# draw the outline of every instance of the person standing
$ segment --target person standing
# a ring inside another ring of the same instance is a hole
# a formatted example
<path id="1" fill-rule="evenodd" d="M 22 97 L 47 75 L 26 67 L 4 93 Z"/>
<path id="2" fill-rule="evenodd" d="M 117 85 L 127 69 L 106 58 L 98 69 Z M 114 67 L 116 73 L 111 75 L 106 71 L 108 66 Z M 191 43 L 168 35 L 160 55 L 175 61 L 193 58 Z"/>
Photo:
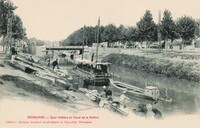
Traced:
<path id="1" fill-rule="evenodd" d="M 107 96 L 106 98 L 106 93 L 107 89 L 106 86 L 103 86 L 103 89 L 101 93 L 100 92 L 101 98 L 101 99 L 99 103 L 100 108 L 101 107 L 105 107 L 104 106 L 108 105 Z"/>
<path id="2" fill-rule="evenodd" d="M 11 49 L 11 60 L 13 63 L 16 53 L 17 55 L 16 47 L 15 49 L 15 45 L 14 43 Z"/>
<path id="3" fill-rule="evenodd" d="M 103 90 L 100 94 L 102 98 L 106 98 L 106 86 L 103 86 Z"/>
<path id="4" fill-rule="evenodd" d="M 59 69 L 58 64 L 58 59 L 57 59 L 52 63 L 53 69 L 54 70 L 57 65 L 58 70 Z"/>
<path id="5" fill-rule="evenodd" d="M 149 104 L 146 104 L 147 111 L 146 116 L 146 118 L 152 118 L 156 115 L 155 114 L 152 110 L 153 109 L 152 105 L 148 103 Z"/>
<path id="6" fill-rule="evenodd" d="M 112 97 L 112 91 L 108 86 L 108 89 L 106 89 L 106 96 L 107 100 L 112 101 L 113 100 Z"/>
<path id="7" fill-rule="evenodd" d="M 125 95 L 126 91 L 123 91 L 119 98 L 120 102 L 120 103 L 124 105 L 126 101 L 127 100 L 131 100 Z"/>
<path id="8" fill-rule="evenodd" d="M 47 60 L 47 67 L 50 67 L 50 57 L 48 57 Z"/>

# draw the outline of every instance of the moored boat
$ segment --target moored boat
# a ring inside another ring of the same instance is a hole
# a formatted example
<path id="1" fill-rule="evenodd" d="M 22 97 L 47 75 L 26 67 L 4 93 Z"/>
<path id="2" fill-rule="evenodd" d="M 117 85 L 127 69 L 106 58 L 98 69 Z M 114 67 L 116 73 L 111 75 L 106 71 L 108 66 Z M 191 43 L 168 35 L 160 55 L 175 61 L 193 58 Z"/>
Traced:
<path id="1" fill-rule="evenodd" d="M 154 86 L 147 86 L 144 88 L 140 88 L 133 85 L 127 84 L 119 81 L 115 81 L 110 79 L 110 83 L 112 87 L 115 87 L 113 88 L 121 91 L 126 91 L 127 93 L 127 95 L 134 96 L 147 99 L 158 101 L 156 100 L 160 100 L 168 102 L 172 102 L 172 99 L 168 97 L 162 97 L 158 88 Z"/>
<path id="2" fill-rule="evenodd" d="M 109 85 L 109 80 L 111 76 L 109 73 L 108 68 L 109 70 L 109 64 L 111 63 L 99 62 L 94 62 L 87 60 L 81 60 L 77 59 L 76 61 L 75 59 L 76 65 L 73 69 L 75 74 L 76 74 L 84 79 L 90 79 L 94 86 L 102 86 L 106 85 L 105 86 Z"/>

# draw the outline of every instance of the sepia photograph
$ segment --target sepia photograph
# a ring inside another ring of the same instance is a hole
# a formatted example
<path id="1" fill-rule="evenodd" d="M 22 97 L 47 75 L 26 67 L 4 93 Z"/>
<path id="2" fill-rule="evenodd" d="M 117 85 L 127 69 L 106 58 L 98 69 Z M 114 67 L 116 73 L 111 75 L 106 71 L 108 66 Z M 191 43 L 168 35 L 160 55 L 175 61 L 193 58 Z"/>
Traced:
<path id="1" fill-rule="evenodd" d="M 88 128 L 164 128 L 199 128 L 200 114 L 200 8 L 200 0 L 105 0 L 0 0 L 0 128 Z"/>

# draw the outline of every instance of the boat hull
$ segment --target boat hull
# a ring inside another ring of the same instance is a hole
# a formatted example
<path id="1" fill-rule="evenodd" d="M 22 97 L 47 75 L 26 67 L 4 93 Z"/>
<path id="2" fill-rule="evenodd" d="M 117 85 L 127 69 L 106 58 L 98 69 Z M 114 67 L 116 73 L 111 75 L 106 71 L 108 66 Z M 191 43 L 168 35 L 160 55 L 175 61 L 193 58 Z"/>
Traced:
<path id="1" fill-rule="evenodd" d="M 80 69 L 75 69 L 73 72 L 80 77 L 84 79 L 86 79 L 90 80 L 91 83 L 93 83 L 92 86 L 108 86 L 110 82 L 109 80 L 109 76 L 103 76 L 95 75 L 89 72 L 84 71 Z"/>
<path id="2" fill-rule="evenodd" d="M 124 85 L 120 82 L 113 82 L 113 80 L 109 80 L 111 81 L 110 84 L 114 90 L 119 91 L 126 91 L 126 95 L 130 97 L 131 97 L 135 98 L 133 97 L 145 99 L 155 101 L 158 100 L 153 98 L 153 97 L 146 95 L 143 89 L 133 86 L 132 85 L 131 89 L 125 85 Z M 129 84 L 128 86 L 130 86 Z"/>
<path id="3" fill-rule="evenodd" d="M 86 96 L 87 97 L 92 101 L 96 103 L 101 107 L 104 108 L 106 108 L 114 112 L 124 116 L 128 116 L 129 113 L 120 108 L 120 103 L 119 106 L 115 105 L 115 103 L 106 99 L 102 98 L 99 93 L 93 93 L 93 91 L 83 88 L 79 88 L 79 91 L 85 94 Z"/>

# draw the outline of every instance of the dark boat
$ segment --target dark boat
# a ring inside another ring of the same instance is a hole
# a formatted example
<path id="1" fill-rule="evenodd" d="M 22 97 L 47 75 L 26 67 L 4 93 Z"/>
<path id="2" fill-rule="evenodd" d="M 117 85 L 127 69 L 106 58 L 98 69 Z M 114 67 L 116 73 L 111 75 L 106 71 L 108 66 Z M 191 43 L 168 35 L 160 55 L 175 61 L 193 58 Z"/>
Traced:
<path id="1" fill-rule="evenodd" d="M 105 86 L 103 85 L 108 86 L 109 84 L 109 80 L 111 77 L 111 76 L 108 70 L 109 70 L 109 67 L 110 63 L 100 62 L 94 62 L 87 60 L 86 60 L 79 59 L 75 60 L 76 65 L 73 69 L 74 73 L 83 78 L 84 79 L 90 80 L 91 81 L 93 86 Z"/>

